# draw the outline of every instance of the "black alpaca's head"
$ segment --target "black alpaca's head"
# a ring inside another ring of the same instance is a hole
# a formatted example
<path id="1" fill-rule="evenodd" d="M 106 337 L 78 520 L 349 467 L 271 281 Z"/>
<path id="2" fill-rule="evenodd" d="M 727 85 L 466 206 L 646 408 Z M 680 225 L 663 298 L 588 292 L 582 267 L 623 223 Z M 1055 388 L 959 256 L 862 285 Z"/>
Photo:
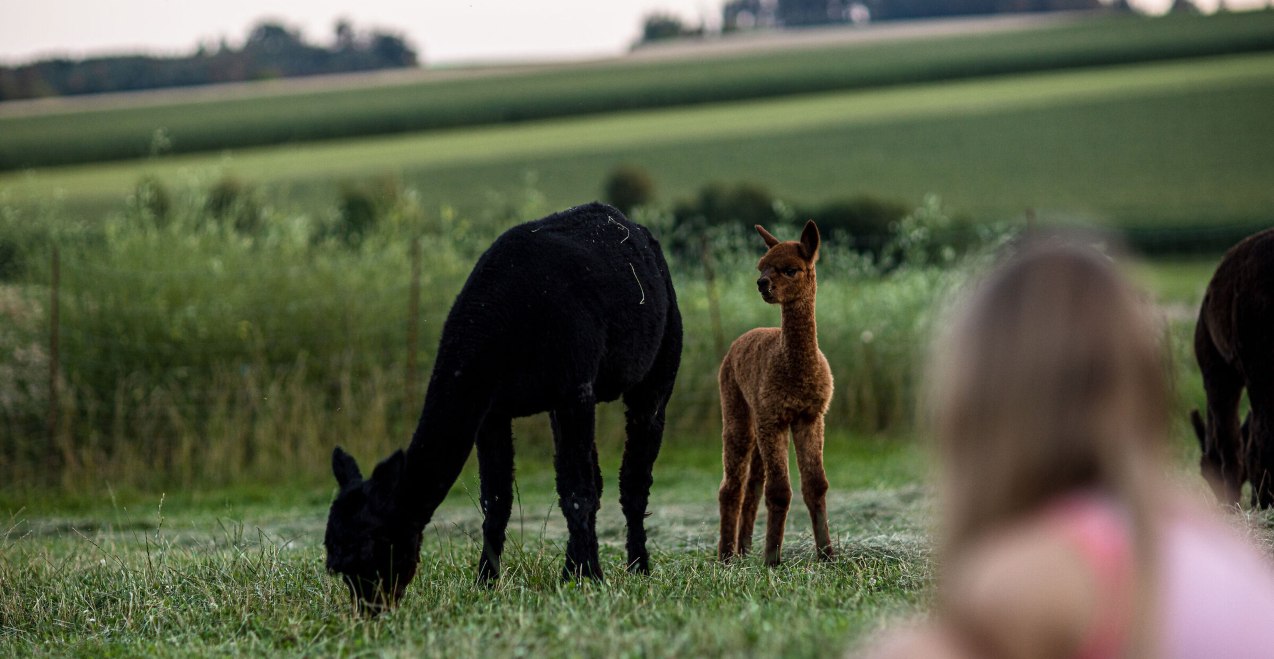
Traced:
<path id="1" fill-rule="evenodd" d="M 1192 424 L 1201 449 L 1200 466 L 1202 474 L 1218 500 L 1227 503 L 1237 503 L 1244 476 L 1240 477 L 1238 483 L 1227 483 L 1222 473 L 1225 461 L 1237 462 L 1239 467 L 1244 467 L 1239 459 L 1240 456 L 1227 456 L 1209 443 L 1206 424 L 1196 408 L 1190 415 Z M 1244 418 L 1240 428 L 1239 447 L 1245 447 L 1248 443 L 1249 434 L 1251 431 L 1251 414 Z"/>
<path id="2" fill-rule="evenodd" d="M 364 480 L 353 457 L 338 447 L 333 451 L 333 469 L 340 491 L 330 509 L 324 543 L 327 551 L 327 570 L 342 577 L 361 612 L 373 616 L 396 604 L 416 572 L 422 534 L 399 513 L 398 486 L 405 460 L 404 454 L 400 449 L 376 466 L 370 479 Z"/>

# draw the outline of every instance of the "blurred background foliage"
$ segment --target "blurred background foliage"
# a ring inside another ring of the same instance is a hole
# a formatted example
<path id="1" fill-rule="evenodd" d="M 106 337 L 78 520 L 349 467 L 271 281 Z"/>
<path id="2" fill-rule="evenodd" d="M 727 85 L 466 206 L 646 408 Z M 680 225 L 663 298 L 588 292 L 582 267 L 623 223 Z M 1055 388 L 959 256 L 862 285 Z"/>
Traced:
<path id="1" fill-rule="evenodd" d="M 473 261 L 505 225 L 551 212 L 531 194 L 492 205 L 491 214 L 508 218 L 477 223 L 448 209 L 425 210 L 412 190 L 389 178 L 349 183 L 337 189 L 331 209 L 312 216 L 263 205 L 250 185 L 226 178 L 207 186 L 170 189 L 140 180 L 127 210 L 96 223 L 77 223 L 53 211 L 36 219 L 9 207 L 0 218 L 0 242 L 10 255 L 1 285 L 9 331 L 2 335 L 0 418 L 5 437 L 1 475 L 11 487 L 59 484 L 73 488 L 106 476 L 116 482 L 192 484 L 294 476 L 298 467 L 321 475 L 332 445 L 339 443 L 365 454 L 381 454 L 410 433 L 422 392 L 407 400 L 409 352 L 415 352 L 417 383 L 428 372 L 445 316 Z M 861 248 L 846 228 L 830 228 L 820 264 L 820 338 L 840 384 L 829 423 L 868 433 L 896 431 L 910 426 L 919 360 L 934 306 L 963 276 L 962 262 L 1011 235 L 1010 227 L 956 228 L 934 198 L 873 233 L 882 240 Z M 670 413 L 668 442 L 701 441 L 718 427 L 716 369 L 724 344 L 751 327 L 777 323 L 777 311 L 757 299 L 752 282 L 762 243 L 750 226 L 760 222 L 788 238 L 797 235 L 803 216 L 749 185 L 725 186 L 732 203 L 697 205 L 693 217 L 651 206 L 635 206 L 630 213 L 660 235 L 670 258 L 687 326 L 682 374 Z M 59 249 L 59 304 L 56 419 L 49 417 L 51 247 Z M 410 343 L 411 241 L 421 241 L 419 335 Z M 546 422 L 526 421 L 519 433 L 531 452 L 550 450 Z M 598 425 L 602 442 L 622 440 L 621 410 L 607 409 Z"/>
<path id="2" fill-rule="evenodd" d="M 686 325 L 684 364 L 669 414 L 668 447 L 715 443 L 719 428 L 716 371 L 728 342 L 749 328 L 778 324 L 778 312 L 755 295 L 755 264 L 763 249 L 752 224 L 793 239 L 806 219 L 816 220 L 826 240 L 819 270 L 819 337 L 838 384 L 827 423 L 847 436 L 911 437 L 930 330 L 959 287 L 1007 241 L 1031 224 L 1098 226 L 1148 258 L 1128 270 L 1155 295 L 1179 390 L 1181 419 L 1203 400 L 1189 340 L 1203 287 L 1225 247 L 1274 221 L 1274 137 L 1267 114 L 1274 97 L 1274 11 L 1239 16 L 1145 18 L 1088 16 L 1031 28 L 717 55 L 624 60 L 355 88 L 338 84 L 303 92 L 38 113 L 0 109 L 0 493 L 97 492 L 102 483 L 142 489 L 287 481 L 327 485 L 330 449 L 338 443 L 361 456 L 383 455 L 411 434 L 445 315 L 479 253 L 507 227 L 597 197 L 652 228 L 668 254 Z M 547 422 L 542 418 L 518 421 L 519 452 L 551 452 Z M 611 404 L 599 413 L 599 439 L 609 445 L 622 440 L 622 412 Z M 296 41 L 287 30 L 257 40 Z"/>

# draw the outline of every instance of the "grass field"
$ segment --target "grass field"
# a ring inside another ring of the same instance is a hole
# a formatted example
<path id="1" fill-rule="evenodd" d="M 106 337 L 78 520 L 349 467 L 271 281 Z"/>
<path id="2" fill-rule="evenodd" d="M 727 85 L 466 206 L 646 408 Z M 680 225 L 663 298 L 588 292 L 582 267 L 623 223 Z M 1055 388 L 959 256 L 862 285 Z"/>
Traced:
<path id="1" fill-rule="evenodd" d="M 146 156 L 151 152 L 158 128 L 168 136 L 167 149 L 189 152 L 507 122 L 863 88 L 1258 51 L 1274 50 L 1274 11 L 1251 14 L 1153 19 L 1124 17 L 1050 23 L 1047 27 L 1009 32 L 877 42 L 825 48 L 751 53 L 728 57 L 687 57 L 673 61 L 623 61 L 571 66 L 504 75 L 480 75 L 404 85 L 325 91 L 77 112 L 25 115 L 0 111 L 0 170 Z"/>
<path id="2" fill-rule="evenodd" d="M 175 492 L 81 500 L 33 500 L 27 509 L 8 502 L 0 528 L 0 652 L 5 655 L 124 656 L 369 654 L 506 657 L 545 656 L 751 656 L 830 657 L 885 623 L 924 607 L 933 571 L 930 555 L 931 495 L 923 451 L 914 441 L 864 439 L 832 434 L 826 446 L 830 523 L 838 556 L 831 564 L 815 562 L 807 517 L 797 496 L 789 521 L 783 566 L 765 569 L 756 556 L 728 568 L 715 563 L 716 487 L 720 477 L 718 440 L 713 436 L 669 446 L 656 465 L 649 522 L 653 575 L 635 578 L 623 572 L 623 520 L 614 501 L 618 452 L 603 450 L 601 457 L 607 485 L 598 526 L 606 584 L 563 585 L 558 582 L 566 534 L 553 494 L 552 471 L 545 447 L 520 445 L 517 496 L 500 584 L 489 590 L 473 585 L 481 535 L 475 470 L 471 464 L 426 531 L 420 572 L 400 609 L 371 622 L 351 618 L 344 588 L 323 571 L 321 539 L 330 487 L 249 485 L 228 491 Z M 1274 552 L 1274 514 L 1247 512 L 1234 517 L 1267 552 Z M 1203 490 L 1192 471 L 1182 467 L 1193 490 Z"/>
<path id="3" fill-rule="evenodd" d="M 785 566 L 769 571 L 755 558 L 728 568 L 715 563 L 715 490 L 720 477 L 718 441 L 684 442 L 664 453 L 656 467 L 650 520 L 653 575 L 645 579 L 622 572 L 623 520 L 615 503 L 616 452 L 601 453 L 608 487 L 598 524 L 607 583 L 580 587 L 558 584 L 566 530 L 553 496 L 552 472 L 542 447 L 520 447 L 518 490 L 501 584 L 491 591 L 473 585 L 482 518 L 475 503 L 476 477 L 471 465 L 427 531 L 421 571 L 400 610 L 369 623 L 350 619 L 343 586 L 323 572 L 321 540 L 329 487 L 277 490 L 262 486 L 221 494 L 169 494 L 73 504 L 34 501 L 31 510 L 9 510 L 0 526 L 0 580 L 7 594 L 0 602 L 0 654 L 124 655 L 381 653 L 438 656 L 831 656 L 856 636 L 923 601 L 929 573 L 924 462 L 914 444 L 837 436 L 828 441 L 829 512 L 839 556 L 831 565 L 814 562 L 807 516 L 797 503 L 790 518 Z"/>
<path id="4" fill-rule="evenodd" d="M 425 208 L 449 204 L 471 209 L 523 190 L 529 173 L 549 208 L 565 206 L 598 196 L 602 179 L 617 162 L 633 162 L 650 170 L 664 201 L 683 196 L 712 180 L 759 180 L 784 196 L 803 203 L 866 193 L 915 202 L 933 192 L 954 208 L 982 220 L 1019 216 L 1030 207 L 1046 218 L 1151 227 L 1267 224 L 1274 204 L 1274 160 L 1267 157 L 1274 145 L 1265 112 L 1274 101 L 1274 55 L 1249 55 L 1017 76 L 528 123 L 513 125 L 249 150 L 212 156 L 177 156 L 138 162 L 82 166 L 0 175 L 0 193 L 16 204 L 61 204 L 87 217 L 118 204 L 141 176 L 154 176 L 178 186 L 230 174 L 268 188 L 279 202 L 311 208 L 330 205 L 335 182 L 394 175 L 417 190 Z"/>
<path id="5" fill-rule="evenodd" d="M 580 587 L 558 583 L 566 532 L 555 502 L 550 446 L 541 416 L 518 424 L 518 495 L 501 584 L 491 591 L 473 585 L 481 522 L 473 460 L 425 535 L 422 569 L 400 610 L 371 622 L 350 618 L 343 587 L 323 571 L 322 531 L 331 488 L 327 471 L 310 460 L 295 460 L 287 477 L 195 489 L 115 486 L 109 476 L 76 491 L 0 490 L 0 579 L 7 596 L 0 599 L 0 655 L 106 655 L 275 654 L 396 654 L 442 656 L 833 656 L 891 619 L 915 612 L 927 602 L 934 567 L 930 559 L 931 483 L 922 443 L 907 436 L 869 437 L 832 429 L 825 450 L 830 483 L 829 512 L 838 558 L 828 565 L 814 561 L 809 526 L 798 497 L 789 520 L 785 565 L 764 569 L 755 557 L 727 569 L 713 561 L 716 526 L 715 490 L 720 477 L 719 439 L 713 434 L 686 434 L 673 427 L 656 467 L 650 520 L 653 575 L 639 579 L 622 573 L 623 520 L 615 503 L 619 446 L 605 441 L 599 449 L 607 484 L 598 524 L 607 583 Z M 1213 263 L 1196 260 L 1141 265 L 1134 273 L 1170 305 L 1194 306 Z M 1181 429 L 1173 451 L 1187 486 L 1198 492 L 1197 450 Z M 1270 552 L 1274 516 L 1248 512 L 1239 519 Z M 839 334 L 859 331 L 834 321 L 823 326 L 829 346 L 844 343 Z M 855 295 L 824 296 L 828 311 L 848 312 Z M 856 395 L 856 382 L 838 379 L 838 404 Z M 367 464 L 385 450 L 365 445 L 357 457 Z M 686 291 L 686 308 L 700 314 L 696 294 Z"/>

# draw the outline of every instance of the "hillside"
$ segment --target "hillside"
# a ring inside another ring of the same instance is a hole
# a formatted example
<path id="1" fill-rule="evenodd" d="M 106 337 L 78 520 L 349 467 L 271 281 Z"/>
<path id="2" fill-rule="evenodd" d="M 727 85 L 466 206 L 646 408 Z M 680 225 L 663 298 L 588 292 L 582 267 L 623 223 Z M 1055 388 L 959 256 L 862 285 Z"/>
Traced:
<path id="1" fill-rule="evenodd" d="M 816 46 L 771 48 L 764 39 L 754 39 L 752 46 L 734 50 L 710 44 L 703 50 L 688 48 L 661 56 L 642 56 L 587 64 L 381 78 L 368 83 L 342 79 L 331 86 L 268 86 L 203 90 L 211 96 L 129 97 L 81 107 L 25 106 L 0 111 L 0 170 L 137 158 L 159 153 L 182 153 L 497 124 L 635 110 L 695 105 L 1025 73 L 1274 50 L 1274 12 L 1204 17 L 1051 19 L 1020 29 L 973 29 L 999 23 L 955 23 L 964 29 L 878 27 L 884 38 L 861 37 L 833 43 L 819 42 L 819 31 L 806 33 Z"/>

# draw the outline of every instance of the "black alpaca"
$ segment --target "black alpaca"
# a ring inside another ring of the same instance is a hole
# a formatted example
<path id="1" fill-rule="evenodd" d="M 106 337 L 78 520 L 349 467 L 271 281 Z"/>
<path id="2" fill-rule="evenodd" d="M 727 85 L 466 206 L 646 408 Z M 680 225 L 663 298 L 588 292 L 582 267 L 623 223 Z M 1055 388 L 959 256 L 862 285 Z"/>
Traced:
<path id="1" fill-rule="evenodd" d="M 1226 253 L 1209 284 L 1196 325 L 1194 347 L 1207 395 L 1206 424 L 1195 411 L 1192 416 L 1202 449 L 1201 469 L 1220 502 L 1231 504 L 1238 502 L 1243 483 L 1251 482 L 1251 505 L 1261 507 L 1274 507 L 1274 228 L 1246 237 Z M 1242 389 L 1247 389 L 1251 410 L 1241 428 L 1237 415 Z"/>
<path id="2" fill-rule="evenodd" d="M 644 523 L 654 463 L 661 444 L 666 407 L 681 359 L 682 325 L 674 290 L 660 246 L 647 230 L 611 207 L 594 202 L 512 228 L 500 236 L 479 259 L 446 319 L 420 419 L 407 452 L 397 451 L 376 466 L 370 479 L 364 480 L 353 458 L 337 447 L 332 468 L 341 489 L 330 511 L 325 539 L 328 571 L 341 574 L 364 610 L 373 613 L 396 603 L 416 572 L 423 529 L 456 480 L 476 441 L 479 464 L 484 543 L 477 574 L 484 583 L 496 578 L 513 501 L 513 451 L 511 419 L 548 410 L 554 435 L 557 492 L 569 533 L 563 577 L 602 578 L 595 524 L 602 486 L 594 437 L 594 405 L 624 397 L 627 437 L 620 474 L 620 503 L 627 522 L 628 570 L 639 573 L 649 572 Z"/>

